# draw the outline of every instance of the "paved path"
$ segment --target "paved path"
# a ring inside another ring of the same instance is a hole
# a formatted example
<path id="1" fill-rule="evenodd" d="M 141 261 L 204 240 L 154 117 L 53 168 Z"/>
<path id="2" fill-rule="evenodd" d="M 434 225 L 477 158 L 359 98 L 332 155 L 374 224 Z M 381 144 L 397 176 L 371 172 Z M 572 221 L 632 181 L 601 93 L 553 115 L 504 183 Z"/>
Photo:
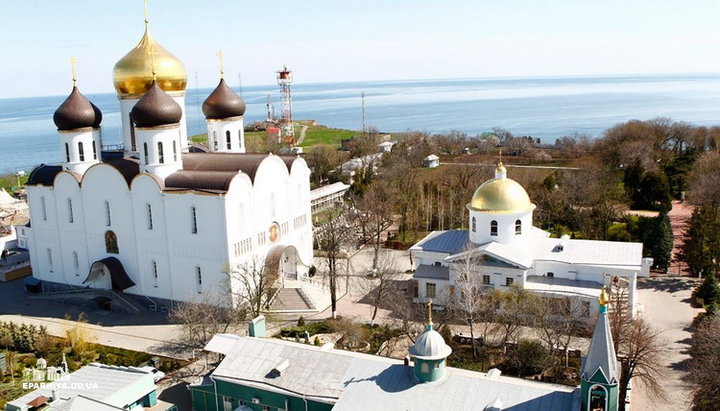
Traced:
<path id="1" fill-rule="evenodd" d="M 689 328 L 694 318 L 701 310 L 690 307 L 690 297 L 692 290 L 695 286 L 695 280 L 686 278 L 665 278 L 640 279 L 639 286 L 639 296 L 644 306 L 641 316 L 650 322 L 652 326 L 661 331 L 661 337 L 666 345 L 661 361 L 664 365 L 663 375 L 664 381 L 662 385 L 666 387 L 669 403 L 660 403 L 643 390 L 640 384 L 635 384 L 631 401 L 632 411 L 651 411 L 663 409 L 682 410 L 690 408 L 689 403 L 690 385 L 682 379 L 686 376 L 685 365 L 690 357 L 688 352 L 691 335 Z"/>
<path id="2" fill-rule="evenodd" d="M 672 254 L 670 266 L 667 273 L 675 275 L 689 274 L 687 266 L 685 263 L 678 260 L 678 255 L 681 251 L 680 247 L 684 238 L 684 233 L 686 229 L 693 211 L 693 207 L 689 203 L 676 201 L 673 201 L 672 208 L 668 213 L 673 233 L 674 240 L 673 242 L 674 246 Z"/>

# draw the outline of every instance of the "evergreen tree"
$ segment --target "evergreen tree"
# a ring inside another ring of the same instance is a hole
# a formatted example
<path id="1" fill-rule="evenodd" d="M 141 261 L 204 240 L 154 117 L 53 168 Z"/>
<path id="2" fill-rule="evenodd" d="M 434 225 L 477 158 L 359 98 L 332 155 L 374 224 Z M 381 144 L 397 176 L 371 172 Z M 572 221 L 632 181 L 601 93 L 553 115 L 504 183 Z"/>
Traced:
<path id="1" fill-rule="evenodd" d="M 700 286 L 696 289 L 695 293 L 695 297 L 702 299 L 705 306 L 711 306 L 715 305 L 720 304 L 720 284 L 714 274 L 710 273 L 712 274 L 707 275 Z"/>
<path id="2" fill-rule="evenodd" d="M 646 231 L 647 235 L 642 239 L 645 246 L 645 255 L 653 258 L 655 267 L 666 271 L 670 263 L 671 255 L 673 247 L 673 235 L 669 219 L 666 213 L 662 212 L 656 217 L 650 220 L 650 230 Z"/>
<path id="3" fill-rule="evenodd" d="M 685 239 L 682 246 L 682 251 L 680 258 L 687 263 L 692 272 L 696 274 L 703 273 L 704 275 L 717 274 L 718 266 L 720 263 L 720 220 L 718 211 L 707 205 L 695 207 L 688 228 L 685 233 Z"/>

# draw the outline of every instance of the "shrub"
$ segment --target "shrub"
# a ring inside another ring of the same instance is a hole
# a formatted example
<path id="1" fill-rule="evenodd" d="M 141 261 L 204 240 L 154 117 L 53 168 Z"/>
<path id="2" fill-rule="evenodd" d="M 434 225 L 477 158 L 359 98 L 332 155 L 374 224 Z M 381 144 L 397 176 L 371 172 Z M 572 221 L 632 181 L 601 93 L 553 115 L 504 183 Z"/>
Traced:
<path id="1" fill-rule="evenodd" d="M 509 360 L 510 364 L 516 369 L 520 377 L 530 374 L 534 374 L 542 371 L 542 367 L 547 357 L 547 351 L 540 341 L 523 339 L 518 342 L 517 347 L 513 351 Z"/>
<path id="2" fill-rule="evenodd" d="M 297 326 L 300 327 L 304 326 L 305 325 L 305 321 L 303 317 L 304 316 L 300 316 L 297 322 Z"/>

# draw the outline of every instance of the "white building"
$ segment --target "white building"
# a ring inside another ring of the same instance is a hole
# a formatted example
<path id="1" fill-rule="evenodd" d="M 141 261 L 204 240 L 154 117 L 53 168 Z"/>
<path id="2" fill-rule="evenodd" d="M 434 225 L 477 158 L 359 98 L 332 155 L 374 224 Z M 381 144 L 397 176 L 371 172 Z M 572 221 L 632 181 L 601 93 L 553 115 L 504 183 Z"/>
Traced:
<path id="1" fill-rule="evenodd" d="M 423 159 L 423 167 L 428 168 L 435 168 L 439 166 L 440 164 L 440 160 L 438 156 L 434 154 L 430 154 L 432 155 L 429 155 Z"/>
<path id="2" fill-rule="evenodd" d="M 414 266 L 414 297 L 417 303 L 432 299 L 442 304 L 455 289 L 459 272 L 469 267 L 476 272 L 478 282 L 488 287 L 506 288 L 516 283 L 526 289 L 546 296 L 574 300 L 583 305 L 587 316 L 598 310 L 597 300 L 604 282 L 609 282 L 611 277 L 619 278 L 617 286 L 626 286 L 628 303 L 634 316 L 637 309 L 636 277 L 648 277 L 652 259 L 642 257 L 642 243 L 633 243 L 569 239 L 566 235 L 561 238 L 550 238 L 548 233 L 532 225 L 534 205 L 521 185 L 507 177 L 507 171 L 500 162 L 493 179 L 486 181 L 476 191 L 467 207 L 469 211 L 469 230 L 434 231 L 410 248 Z M 469 257 L 474 264 L 465 264 Z"/>
<path id="3" fill-rule="evenodd" d="M 193 302 L 200 294 L 224 291 L 228 269 L 235 270 L 252 261 L 264 260 L 282 287 L 289 280 L 304 280 L 312 259 L 312 226 L 310 220 L 310 172 L 304 160 L 296 156 L 283 157 L 270 154 L 245 154 L 243 123 L 245 102 L 227 86 L 223 79 L 202 105 L 208 128 L 209 153 L 188 153 L 183 99 L 186 76 L 182 63 L 155 42 L 145 27 L 145 33 L 139 44 L 115 65 L 114 80 L 123 113 L 124 151 L 104 151 L 100 129 L 102 113 L 75 88 L 54 115 L 64 160 L 61 165 L 40 165 L 29 176 L 27 191 L 32 225 L 25 229 L 34 277 L 57 288 L 87 287 L 142 296 L 141 300 L 154 299 Z M 156 73 L 151 66 L 151 60 L 155 61 Z M 300 287 L 301 282 L 293 281 L 294 287 Z"/>

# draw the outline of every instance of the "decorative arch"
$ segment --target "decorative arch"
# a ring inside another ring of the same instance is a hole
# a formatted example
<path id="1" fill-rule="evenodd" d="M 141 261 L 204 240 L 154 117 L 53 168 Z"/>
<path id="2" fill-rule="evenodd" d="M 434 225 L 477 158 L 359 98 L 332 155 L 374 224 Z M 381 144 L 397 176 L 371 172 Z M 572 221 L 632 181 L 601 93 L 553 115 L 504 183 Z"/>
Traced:
<path id="1" fill-rule="evenodd" d="M 588 391 L 588 399 L 589 409 L 593 410 L 598 409 L 608 410 L 608 398 L 609 394 L 607 390 L 604 386 L 599 384 L 595 384 L 590 387 Z"/>
<path id="2" fill-rule="evenodd" d="M 106 252 L 112 254 L 119 254 L 119 250 L 117 236 L 112 230 L 108 230 L 105 234 L 105 240 Z"/>
<path id="3" fill-rule="evenodd" d="M 521 235 L 522 233 L 522 221 L 519 219 L 515 221 L 515 234 L 517 235 Z"/>
<path id="4" fill-rule="evenodd" d="M 496 220 L 492 220 L 490 224 L 490 235 L 493 236 L 497 236 L 498 234 L 498 223 Z"/>

